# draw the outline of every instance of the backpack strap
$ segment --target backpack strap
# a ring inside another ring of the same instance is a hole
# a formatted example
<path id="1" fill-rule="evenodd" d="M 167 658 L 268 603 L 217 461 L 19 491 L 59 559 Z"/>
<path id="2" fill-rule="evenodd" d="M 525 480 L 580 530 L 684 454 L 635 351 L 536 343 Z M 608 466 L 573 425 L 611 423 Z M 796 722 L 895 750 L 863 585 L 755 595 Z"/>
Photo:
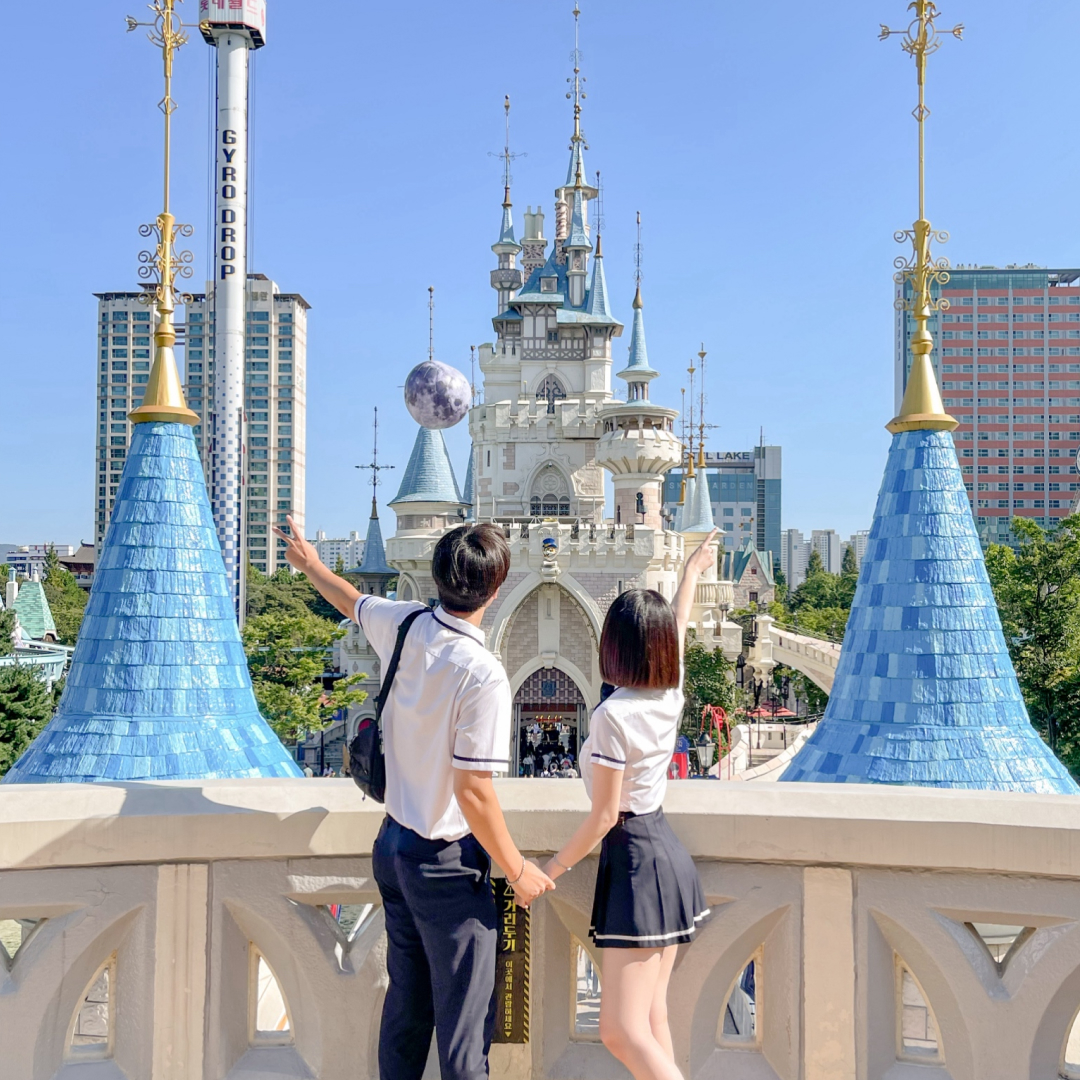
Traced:
<path id="1" fill-rule="evenodd" d="M 431 614 L 430 609 L 424 608 L 409 613 L 399 626 L 393 653 L 381 685 L 379 693 L 376 699 L 376 723 L 381 726 L 382 714 L 398 669 L 402 649 L 408 632 L 414 622 L 423 614 Z"/>

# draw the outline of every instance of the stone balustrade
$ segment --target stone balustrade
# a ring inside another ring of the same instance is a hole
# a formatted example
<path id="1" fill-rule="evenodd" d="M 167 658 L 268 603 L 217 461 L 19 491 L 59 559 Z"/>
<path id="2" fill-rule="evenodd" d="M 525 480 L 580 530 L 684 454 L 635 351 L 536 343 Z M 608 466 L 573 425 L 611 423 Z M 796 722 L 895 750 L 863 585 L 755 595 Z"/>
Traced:
<path id="1" fill-rule="evenodd" d="M 671 983 L 670 1016 L 678 1063 L 692 1080 L 1040 1080 L 1080 1075 L 1080 1037 L 1069 1041 L 1080 998 L 1080 800 L 1068 797 L 848 785 L 774 785 L 689 781 L 670 785 L 668 817 L 699 865 L 714 917 L 679 957 Z M 7 1080 L 198 1080 L 206 1078 L 374 1078 L 377 1022 L 385 987 L 384 936 L 369 854 L 383 812 L 345 781 L 257 781 L 0 788 L 0 1074 Z M 606 1080 L 627 1076 L 596 1037 L 597 977 L 587 936 L 594 860 L 569 873 L 531 915 L 531 1029 L 528 1043 L 494 1046 L 491 1071 L 495 1077 Z M 587 807 L 580 783 L 508 780 L 498 783 L 511 830 L 525 849 L 541 855 L 567 839 Z"/>

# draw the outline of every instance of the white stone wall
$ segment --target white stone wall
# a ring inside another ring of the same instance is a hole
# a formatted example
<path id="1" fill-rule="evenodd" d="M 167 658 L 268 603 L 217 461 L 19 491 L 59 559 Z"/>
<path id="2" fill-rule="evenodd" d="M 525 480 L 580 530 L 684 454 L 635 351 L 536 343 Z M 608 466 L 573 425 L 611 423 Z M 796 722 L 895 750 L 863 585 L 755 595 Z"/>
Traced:
<path id="1" fill-rule="evenodd" d="M 670 1019 L 677 1063 L 687 1078 L 723 1080 L 1009 1080 L 1080 1075 L 1080 1032 L 1071 1037 L 1080 997 L 1080 799 L 891 787 L 675 782 L 670 785 L 665 811 L 696 862 L 714 915 L 691 946 L 682 946 L 669 989 Z M 5 1080 L 292 1078 L 367 1080 L 376 1076 L 376 1032 L 386 980 L 382 918 L 369 855 L 383 812 L 346 781 L 277 780 L 0 788 L 0 1020 Z M 534 907 L 532 921 L 530 1043 L 492 1048 L 493 1076 L 579 1080 L 625 1076 L 590 1030 L 575 1031 L 578 948 L 603 963 L 586 939 L 594 873 L 591 858 Z M 542 856 L 567 840 L 588 808 L 579 782 L 496 781 L 511 832 L 525 851 Z M 339 902 L 363 914 L 353 934 L 332 920 L 325 907 Z M 752 1008 L 732 991 L 749 960 L 757 965 Z M 752 1010 L 756 1029 L 739 1037 L 724 1029 L 729 1004 L 743 1024 Z"/>

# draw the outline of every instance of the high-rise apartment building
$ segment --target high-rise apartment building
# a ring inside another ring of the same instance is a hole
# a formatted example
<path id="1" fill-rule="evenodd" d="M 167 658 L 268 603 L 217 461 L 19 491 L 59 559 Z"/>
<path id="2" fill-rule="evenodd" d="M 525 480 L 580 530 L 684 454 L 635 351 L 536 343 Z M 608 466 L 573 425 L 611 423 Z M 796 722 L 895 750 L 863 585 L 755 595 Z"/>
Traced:
<path id="1" fill-rule="evenodd" d="M 714 520 L 723 533 L 725 549 L 740 548 L 745 540 L 752 538 L 758 550 L 772 552 L 774 565 L 782 561 L 780 528 L 782 491 L 781 446 L 755 446 L 751 450 L 705 453 L 705 463 Z M 682 488 L 683 470 L 675 469 L 666 474 L 663 490 L 663 510 L 666 515 L 675 515 Z"/>
<path id="2" fill-rule="evenodd" d="M 127 453 L 131 427 L 127 415 L 141 403 L 152 361 L 154 317 L 151 307 L 143 301 L 148 292 L 142 289 L 129 292 L 95 293 L 98 300 L 97 349 L 97 429 L 94 478 L 95 492 L 94 545 L 100 551 L 111 515 Z"/>
<path id="3" fill-rule="evenodd" d="M 780 563 L 789 590 L 793 590 L 805 581 L 811 546 L 800 530 L 792 528 L 782 531 Z"/>
<path id="4" fill-rule="evenodd" d="M 951 306 L 929 320 L 938 346 L 933 355 L 946 410 L 960 423 L 954 436 L 968 496 L 982 543 L 1010 541 L 1009 519 L 1028 516 L 1047 528 L 1067 515 L 1080 487 L 1075 460 L 1080 443 L 1080 270 L 1027 267 L 951 269 L 949 282 L 938 292 Z M 896 402 L 899 409 L 911 360 L 908 344 L 915 321 L 900 311 L 896 321 Z"/>
<path id="5" fill-rule="evenodd" d="M 335 569 L 340 559 L 345 569 L 354 568 L 362 562 L 366 542 L 357 531 L 350 531 L 349 538 L 328 538 L 325 531 L 317 530 L 313 544 L 320 560 L 331 569 Z"/>
<path id="6" fill-rule="evenodd" d="M 276 283 L 261 274 L 248 274 L 244 388 L 245 429 L 243 470 L 245 499 L 242 527 L 242 547 L 254 568 L 268 574 L 284 566 L 284 542 L 273 538 L 270 529 L 291 515 L 302 534 L 305 522 L 306 412 L 306 337 L 308 304 L 300 294 L 280 292 Z M 186 308 L 185 389 L 188 406 L 205 421 L 193 430 L 210 483 L 210 449 L 207 419 L 214 405 L 215 325 L 213 290 L 194 295 Z"/>

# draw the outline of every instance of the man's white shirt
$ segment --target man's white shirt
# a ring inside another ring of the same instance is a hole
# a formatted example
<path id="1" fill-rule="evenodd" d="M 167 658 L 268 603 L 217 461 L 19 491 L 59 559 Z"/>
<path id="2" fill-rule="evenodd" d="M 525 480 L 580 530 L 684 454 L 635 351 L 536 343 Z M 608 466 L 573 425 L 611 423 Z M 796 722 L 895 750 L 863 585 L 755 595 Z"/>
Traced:
<path id="1" fill-rule="evenodd" d="M 407 633 L 394 683 L 383 713 L 383 739 L 387 765 L 385 810 L 400 824 L 430 839 L 458 840 L 470 832 L 453 792 L 453 769 L 505 772 L 509 766 L 511 715 L 511 690 L 504 668 L 486 648 L 484 631 L 438 607 L 415 620 Z M 393 652 L 399 625 L 411 611 L 428 610 L 421 604 L 395 601 L 373 596 L 359 597 L 353 616 L 380 658 L 380 671 L 385 673 Z"/>

